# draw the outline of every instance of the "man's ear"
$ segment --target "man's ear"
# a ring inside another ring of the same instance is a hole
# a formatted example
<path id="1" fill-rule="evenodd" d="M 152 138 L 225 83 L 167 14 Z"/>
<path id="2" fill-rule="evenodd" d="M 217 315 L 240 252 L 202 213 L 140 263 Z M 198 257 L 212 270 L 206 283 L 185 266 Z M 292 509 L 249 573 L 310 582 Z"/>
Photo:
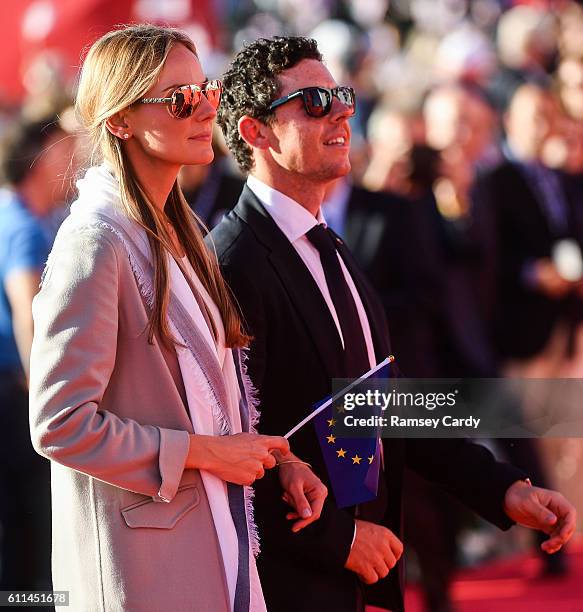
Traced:
<path id="1" fill-rule="evenodd" d="M 257 119 L 244 115 L 238 120 L 238 130 L 242 139 L 251 147 L 265 150 L 269 148 L 269 133 L 271 128 Z"/>
<path id="2" fill-rule="evenodd" d="M 109 117 L 106 121 L 106 126 L 109 132 L 115 136 L 123 140 L 126 140 L 130 138 L 132 134 L 131 129 L 128 123 L 126 112 L 121 111 Z"/>

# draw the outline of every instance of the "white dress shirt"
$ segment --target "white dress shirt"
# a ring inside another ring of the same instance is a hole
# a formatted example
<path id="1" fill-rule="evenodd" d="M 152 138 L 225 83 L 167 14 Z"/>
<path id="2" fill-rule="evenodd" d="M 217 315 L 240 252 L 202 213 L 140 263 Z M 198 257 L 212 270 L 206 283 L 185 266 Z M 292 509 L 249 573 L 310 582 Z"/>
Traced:
<path id="1" fill-rule="evenodd" d="M 334 321 L 343 346 L 344 342 L 342 333 L 338 318 L 327 284 L 319 253 L 305 234 L 316 225 L 321 223 L 327 225 L 320 209 L 316 218 L 302 206 L 294 200 L 269 186 L 253 175 L 248 176 L 247 185 L 260 200 L 276 224 L 293 246 L 298 253 L 314 279 L 329 309 Z M 341 268 L 355 303 L 365 339 L 370 367 L 374 367 L 376 361 L 370 327 L 364 306 L 352 279 L 340 255 L 338 255 Z"/>

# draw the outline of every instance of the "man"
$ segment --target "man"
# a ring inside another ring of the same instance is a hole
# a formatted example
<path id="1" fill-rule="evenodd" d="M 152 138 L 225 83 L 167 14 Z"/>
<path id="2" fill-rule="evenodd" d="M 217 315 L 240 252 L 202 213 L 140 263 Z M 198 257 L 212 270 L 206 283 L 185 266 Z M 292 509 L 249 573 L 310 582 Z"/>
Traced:
<path id="1" fill-rule="evenodd" d="M 0 429 L 3 437 L 0 444 L 0 520 L 2 535 L 0 589 L 50 588 L 50 546 L 49 475 L 48 464 L 33 451 L 29 435 L 27 380 L 33 332 L 32 301 L 38 290 L 41 275 L 52 241 L 49 219 L 65 198 L 67 183 L 64 176 L 71 162 L 74 140 L 60 125 L 58 117 L 52 116 L 41 121 L 19 120 L 5 137 L 0 154 L 0 164 L 6 188 L 0 190 Z"/>
<path id="2" fill-rule="evenodd" d="M 514 377 L 559 378 L 571 376 L 569 369 L 583 366 L 583 359 L 575 337 L 583 331 L 583 286 L 581 282 L 563 275 L 561 268 L 560 246 L 566 244 L 578 254 L 580 266 L 583 249 L 583 219 L 577 194 L 570 191 L 571 177 L 544 164 L 546 144 L 560 135 L 560 112 L 557 101 L 551 91 L 533 84 L 519 86 L 512 98 L 504 119 L 506 136 L 504 151 L 506 159 L 483 178 L 477 189 L 476 214 L 484 255 L 481 287 L 488 296 L 486 313 L 494 346 L 503 372 Z M 533 482 L 544 486 L 552 475 L 542 461 L 538 445 L 543 441 L 524 439 L 498 440 L 498 445 L 513 463 L 529 473 Z M 567 571 L 566 556 L 559 554 L 544 558 L 543 575 L 561 575 Z M 542 541 L 543 534 L 536 534 L 536 541 Z"/>
<path id="3" fill-rule="evenodd" d="M 225 76 L 225 96 L 218 117 L 228 145 L 249 179 L 237 205 L 211 233 L 222 268 L 234 292 L 254 340 L 248 363 L 251 377 L 258 391 L 262 409 L 260 430 L 285 433 L 330 392 L 332 377 L 355 377 L 389 354 L 388 334 L 381 306 L 341 240 L 325 228 L 320 208 L 328 184 L 349 172 L 350 118 L 354 111 L 353 94 L 346 88 L 339 88 L 323 63 L 315 42 L 304 38 L 259 39 L 238 53 Z M 384 470 L 379 486 L 379 501 L 341 510 L 329 496 L 318 521 L 298 533 L 291 532 L 271 499 L 277 480 L 266 476 L 256 488 L 256 513 L 263 543 L 259 564 L 268 609 L 278 612 L 325 610 L 355 612 L 368 603 L 397 611 L 403 609 L 400 571 L 394 567 L 402 554 L 400 500 L 404 463 L 431 479 L 442 482 L 460 498 L 499 526 L 507 528 L 517 519 L 541 526 L 549 512 L 538 501 L 544 494 L 558 501 L 561 529 L 545 546 L 555 551 L 573 530 L 573 509 L 560 495 L 529 487 L 522 472 L 495 462 L 487 450 L 461 440 L 390 440 L 383 445 Z M 314 429 L 308 425 L 292 437 L 291 443 L 324 479 L 326 471 Z"/>
<path id="4" fill-rule="evenodd" d="M 514 375 L 527 375 L 529 365 L 540 367 L 531 374 L 540 377 L 561 377 L 561 372 L 552 368 L 573 356 L 573 336 L 582 319 L 583 295 L 580 282 L 566 277 L 561 270 L 560 245 L 566 242 L 579 250 L 579 262 L 583 248 L 583 219 L 578 201 L 570 199 L 565 187 L 565 178 L 561 173 L 546 166 L 544 158 L 545 144 L 556 134 L 558 114 L 557 102 L 551 92 L 529 83 L 520 87 L 513 96 L 505 118 L 506 141 L 505 146 L 506 160 L 485 178 L 482 188 L 484 197 L 478 201 L 484 209 L 484 219 L 489 215 L 492 238 L 489 254 L 494 260 L 489 266 L 494 270 L 491 292 L 496 298 L 491 315 L 492 334 L 499 355 L 512 369 Z"/>

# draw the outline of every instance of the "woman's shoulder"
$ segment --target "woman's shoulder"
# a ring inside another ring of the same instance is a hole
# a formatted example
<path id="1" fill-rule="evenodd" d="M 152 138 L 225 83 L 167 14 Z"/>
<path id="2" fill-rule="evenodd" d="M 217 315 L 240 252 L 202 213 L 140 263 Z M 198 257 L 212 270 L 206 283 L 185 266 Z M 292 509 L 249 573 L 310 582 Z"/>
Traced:
<path id="1" fill-rule="evenodd" d="M 61 226 L 58 232 L 44 270 L 42 280 L 42 286 L 50 280 L 54 282 L 55 271 L 60 278 L 67 278 L 71 282 L 74 278 L 85 277 L 93 277 L 103 274 L 111 275 L 116 269 L 119 276 L 119 267 L 124 265 L 123 253 L 121 243 L 115 232 L 104 223 L 96 219 L 87 219 L 80 223 L 68 216 Z"/>
<path id="2" fill-rule="evenodd" d="M 53 251 L 64 249 L 71 252 L 77 252 L 80 256 L 85 252 L 95 252 L 95 250 L 111 250 L 118 252 L 121 246 L 121 241 L 114 227 L 96 215 L 89 215 L 80 220 L 76 219 L 71 215 L 62 222 L 53 244 Z"/>

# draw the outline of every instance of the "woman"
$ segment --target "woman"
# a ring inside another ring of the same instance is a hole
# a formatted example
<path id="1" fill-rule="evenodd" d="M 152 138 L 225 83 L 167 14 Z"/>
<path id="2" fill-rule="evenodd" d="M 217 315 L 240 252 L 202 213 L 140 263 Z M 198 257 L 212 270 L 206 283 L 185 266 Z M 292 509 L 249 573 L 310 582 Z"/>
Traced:
<path id="1" fill-rule="evenodd" d="M 290 454 L 286 439 L 249 433 L 256 418 L 250 386 L 241 366 L 239 349 L 248 342 L 228 290 L 176 183 L 181 165 L 212 162 L 211 129 L 221 94 L 220 81 L 206 81 L 192 42 L 181 32 L 152 26 L 133 26 L 108 33 L 92 46 L 83 65 L 76 106 L 103 165 L 90 168 L 78 183 L 79 195 L 57 237 L 34 308 L 35 330 L 31 361 L 31 433 L 36 450 L 52 460 L 53 518 L 53 578 L 55 590 L 69 590 L 72 610 L 256 611 L 265 609 L 254 560 L 257 545 L 248 492 L 244 488 L 281 460 L 280 478 L 296 517 L 312 514 L 294 525 L 295 531 L 318 517 L 326 490 L 306 466 Z"/>

